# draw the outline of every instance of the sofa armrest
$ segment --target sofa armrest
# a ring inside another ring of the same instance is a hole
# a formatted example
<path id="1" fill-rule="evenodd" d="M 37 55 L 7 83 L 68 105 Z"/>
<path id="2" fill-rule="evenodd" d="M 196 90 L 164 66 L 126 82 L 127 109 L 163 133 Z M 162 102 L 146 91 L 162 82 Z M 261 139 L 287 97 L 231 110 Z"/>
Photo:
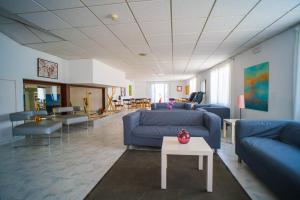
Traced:
<path id="1" fill-rule="evenodd" d="M 220 117 L 213 113 L 207 112 L 203 112 L 203 119 L 204 125 L 209 131 L 209 135 L 210 133 L 209 139 L 211 142 L 216 144 L 216 148 L 220 148 L 221 134 L 221 121 Z"/>
<path id="2" fill-rule="evenodd" d="M 124 140 L 124 144 L 126 145 L 130 145 L 131 143 L 131 133 L 133 129 L 139 125 L 140 119 L 140 111 L 135 111 L 137 112 L 130 113 L 124 116 L 123 115 L 123 120 Z"/>
<path id="3" fill-rule="evenodd" d="M 288 121 L 268 120 L 238 120 L 235 125 L 235 138 L 236 144 L 235 148 L 236 154 L 238 154 L 239 156 L 241 140 L 246 137 L 253 137 L 251 136 L 258 137 L 264 137 L 271 138 L 273 139 L 278 137 L 283 128 L 287 125 Z"/>

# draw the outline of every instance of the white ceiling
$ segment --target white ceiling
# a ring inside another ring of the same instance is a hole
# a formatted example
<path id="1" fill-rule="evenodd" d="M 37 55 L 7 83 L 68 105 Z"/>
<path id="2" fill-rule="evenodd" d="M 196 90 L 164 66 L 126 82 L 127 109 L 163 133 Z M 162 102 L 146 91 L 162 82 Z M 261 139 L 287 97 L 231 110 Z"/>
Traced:
<path id="1" fill-rule="evenodd" d="M 300 0 L 272 0 L 138 0 L 27 0 L 0 0 L 0 31 L 21 44 L 36 49 L 67 59 L 94 58 L 127 72 L 128 78 L 138 80 L 164 80 L 185 79 L 222 61 L 300 22 Z M 111 18 L 111 14 L 117 14 L 120 18 L 115 22 Z M 138 53 L 147 53 L 146 57 L 140 57 Z"/>

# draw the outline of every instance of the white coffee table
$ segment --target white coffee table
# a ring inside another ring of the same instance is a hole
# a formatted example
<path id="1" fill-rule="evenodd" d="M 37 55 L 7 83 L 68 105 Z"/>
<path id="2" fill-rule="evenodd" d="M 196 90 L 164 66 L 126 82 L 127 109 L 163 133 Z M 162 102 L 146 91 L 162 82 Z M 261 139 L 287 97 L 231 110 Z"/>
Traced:
<path id="1" fill-rule="evenodd" d="M 203 156 L 207 156 L 207 178 L 206 182 L 207 186 L 207 191 L 212 193 L 213 187 L 212 188 L 213 182 L 213 151 L 210 147 L 202 137 L 191 137 L 190 142 L 187 144 L 180 144 L 178 141 L 177 137 L 163 137 L 163 141 L 161 153 L 161 187 L 162 189 L 166 189 L 167 181 L 167 155 L 195 155 L 199 156 L 199 162 L 198 166 L 199 170 L 203 170 Z"/>
<path id="2" fill-rule="evenodd" d="M 232 144 L 235 144 L 235 124 L 237 120 L 240 120 L 238 119 L 224 119 L 223 122 L 223 137 L 226 138 L 227 132 L 227 125 L 231 125 L 231 131 L 232 129 L 231 137 L 232 135 L 231 141 L 232 139 Z"/>

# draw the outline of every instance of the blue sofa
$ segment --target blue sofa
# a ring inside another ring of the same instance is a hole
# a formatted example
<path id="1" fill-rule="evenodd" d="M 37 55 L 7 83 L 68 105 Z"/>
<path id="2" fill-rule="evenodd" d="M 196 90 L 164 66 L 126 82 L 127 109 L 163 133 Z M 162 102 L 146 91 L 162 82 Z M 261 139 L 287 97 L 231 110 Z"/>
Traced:
<path id="1" fill-rule="evenodd" d="M 192 110 L 193 106 L 193 104 L 191 103 L 183 103 L 179 102 L 174 104 L 172 110 Z M 152 103 L 151 106 L 151 110 L 168 110 L 167 108 L 167 104 L 169 103 Z"/>
<path id="2" fill-rule="evenodd" d="M 300 122 L 284 121 L 269 121 L 247 120 L 239 120 L 236 124 L 236 153 L 239 157 L 240 162 L 242 159 L 258 177 L 281 199 L 300 199 Z"/>
<path id="3" fill-rule="evenodd" d="M 190 133 L 192 137 L 203 137 L 211 147 L 211 148 L 216 149 L 220 148 L 220 118 L 216 115 L 212 113 L 206 112 L 199 112 L 183 110 L 165 111 L 161 110 L 155 111 L 143 110 L 139 110 L 123 117 L 124 135 L 124 144 L 130 146 L 130 145 L 143 146 L 148 146 L 161 147 L 162 143 L 163 136 L 177 136 L 177 132 L 183 128 L 187 129 Z"/>
<path id="4" fill-rule="evenodd" d="M 211 112 L 217 115 L 221 118 L 221 122 L 223 122 L 223 119 L 229 119 L 230 117 L 230 108 L 228 108 L 228 107 L 216 104 L 195 104 L 194 107 L 195 110 L 199 110 L 203 109 L 209 112 Z M 223 123 L 221 123 L 221 128 L 223 128 Z"/>

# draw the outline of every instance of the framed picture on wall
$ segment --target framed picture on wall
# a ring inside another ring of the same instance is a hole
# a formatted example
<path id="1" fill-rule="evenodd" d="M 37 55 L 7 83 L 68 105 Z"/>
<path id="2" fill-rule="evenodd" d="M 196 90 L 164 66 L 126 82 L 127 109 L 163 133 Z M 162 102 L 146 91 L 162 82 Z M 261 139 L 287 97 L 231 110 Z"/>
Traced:
<path id="1" fill-rule="evenodd" d="M 126 88 L 121 88 L 121 96 L 126 96 Z"/>
<path id="2" fill-rule="evenodd" d="M 38 66 L 37 72 L 38 77 L 41 77 L 54 79 L 58 79 L 58 63 L 56 63 L 39 58 L 37 60 L 37 68 Z"/>
<path id="3" fill-rule="evenodd" d="M 177 86 L 177 90 L 176 88 L 177 92 L 182 92 L 182 86 Z"/>
<path id="4" fill-rule="evenodd" d="M 200 91 L 204 93 L 206 93 L 206 80 L 202 80 L 200 83 Z"/>

